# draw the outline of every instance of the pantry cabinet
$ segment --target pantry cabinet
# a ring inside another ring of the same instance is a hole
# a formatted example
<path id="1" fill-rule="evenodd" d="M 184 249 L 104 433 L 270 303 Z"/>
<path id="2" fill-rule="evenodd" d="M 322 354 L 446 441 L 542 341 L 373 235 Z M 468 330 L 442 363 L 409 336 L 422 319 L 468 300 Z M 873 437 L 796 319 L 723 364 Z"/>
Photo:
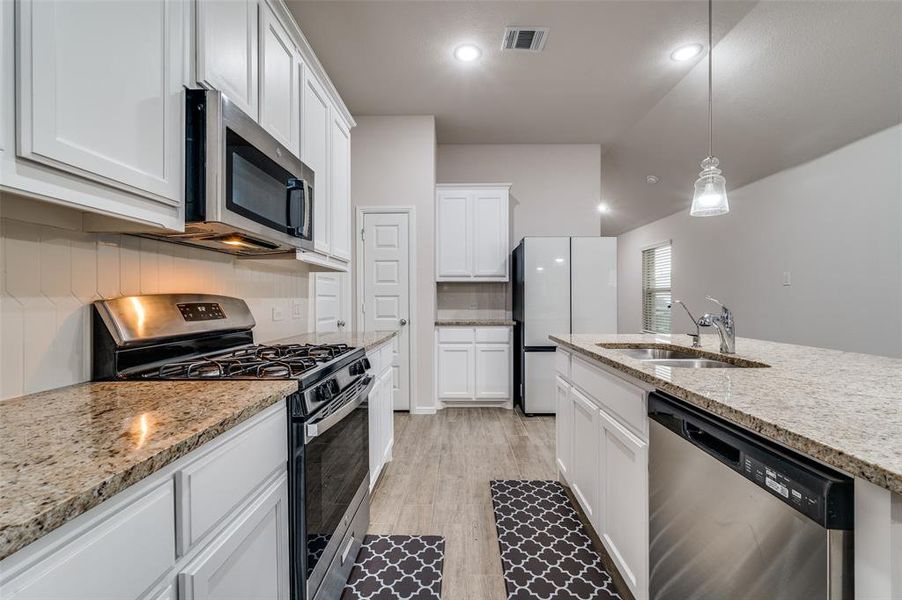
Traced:
<path id="1" fill-rule="evenodd" d="M 256 119 L 258 115 L 258 41 L 259 29 L 258 0 L 199 0 L 195 3 L 196 11 L 196 74 L 198 82 L 208 88 L 221 91 L 245 113 Z"/>
<path id="2" fill-rule="evenodd" d="M 300 156 L 299 138 L 300 134 L 300 83 L 297 76 L 300 58 L 288 33 L 276 17 L 271 8 L 265 2 L 260 4 L 259 15 L 260 19 L 259 36 L 259 86 L 260 124 L 277 140 L 296 155 Z"/>
<path id="3" fill-rule="evenodd" d="M 557 405 L 556 434 L 556 462 L 560 477 L 570 488 L 634 596 L 641 600 L 648 597 L 648 460 L 647 395 L 648 390 L 611 372 L 601 365 L 582 359 L 558 347 L 556 354 L 556 387 Z"/>
<path id="4" fill-rule="evenodd" d="M 511 401 L 512 350 L 511 345 L 511 328 L 506 326 L 474 327 L 437 327 L 435 356 L 436 370 L 436 395 L 439 400 L 451 402 L 488 403 L 494 404 Z"/>
<path id="5" fill-rule="evenodd" d="M 509 184 L 475 185 L 439 184 L 436 193 L 436 281 L 509 281 Z"/>
<path id="6" fill-rule="evenodd" d="M 2 8 L 3 102 L 2 178 L 5 187 L 89 210 L 171 228 L 183 228 L 184 184 L 183 125 L 188 3 L 153 0 L 137 3 L 113 3 L 96 0 L 21 0 L 15 3 L 5 1 Z"/>

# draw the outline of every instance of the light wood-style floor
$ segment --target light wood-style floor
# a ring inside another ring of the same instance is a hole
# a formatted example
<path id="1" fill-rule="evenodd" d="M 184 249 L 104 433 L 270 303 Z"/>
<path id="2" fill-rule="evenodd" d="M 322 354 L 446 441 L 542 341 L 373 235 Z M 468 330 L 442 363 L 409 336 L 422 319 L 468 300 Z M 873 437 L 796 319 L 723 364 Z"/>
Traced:
<path id="1" fill-rule="evenodd" d="M 443 590 L 443 600 L 506 600 L 489 487 L 491 479 L 557 479 L 554 463 L 554 417 L 526 417 L 517 411 L 491 408 L 447 408 L 434 415 L 396 414 L 393 459 L 385 468 L 372 499 L 370 533 L 440 535 L 446 539 Z"/>

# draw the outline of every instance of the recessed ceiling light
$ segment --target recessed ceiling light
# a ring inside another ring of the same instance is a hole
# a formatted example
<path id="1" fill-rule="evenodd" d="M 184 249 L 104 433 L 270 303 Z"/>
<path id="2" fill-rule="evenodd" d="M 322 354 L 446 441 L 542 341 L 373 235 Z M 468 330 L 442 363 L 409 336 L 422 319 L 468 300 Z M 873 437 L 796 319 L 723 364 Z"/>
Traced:
<path id="1" fill-rule="evenodd" d="M 673 60 L 682 62 L 693 58 L 697 56 L 702 52 L 703 48 L 702 44 L 696 43 L 692 43 L 680 47 L 673 51 L 670 58 Z"/>
<path id="2" fill-rule="evenodd" d="M 660 180 L 657 176 L 653 175 L 648 175 L 646 178 L 647 183 L 653 185 L 659 183 Z"/>
<path id="3" fill-rule="evenodd" d="M 605 214 L 609 212 L 609 207 L 604 203 L 599 203 L 597 207 L 597 211 L 602 214 Z"/>
<path id="4" fill-rule="evenodd" d="M 471 62 L 477 59 L 481 56 L 481 51 L 477 46 L 470 44 L 464 44 L 456 48 L 453 55 L 459 60 L 463 62 Z"/>

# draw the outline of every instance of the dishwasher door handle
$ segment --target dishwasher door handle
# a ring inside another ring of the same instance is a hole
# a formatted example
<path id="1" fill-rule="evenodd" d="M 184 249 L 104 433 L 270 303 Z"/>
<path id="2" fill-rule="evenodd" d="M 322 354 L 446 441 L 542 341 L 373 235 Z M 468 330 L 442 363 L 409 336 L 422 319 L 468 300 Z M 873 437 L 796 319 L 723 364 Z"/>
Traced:
<path id="1" fill-rule="evenodd" d="M 684 436 L 695 445 L 724 462 L 737 468 L 741 468 L 741 450 L 720 438 L 705 431 L 701 428 L 685 420 L 683 424 Z"/>

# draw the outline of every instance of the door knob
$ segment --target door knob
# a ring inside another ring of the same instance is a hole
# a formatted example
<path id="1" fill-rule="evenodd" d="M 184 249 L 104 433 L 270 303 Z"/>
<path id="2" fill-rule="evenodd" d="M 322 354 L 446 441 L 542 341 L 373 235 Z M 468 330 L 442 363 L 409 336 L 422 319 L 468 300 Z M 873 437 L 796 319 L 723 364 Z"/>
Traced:
<path id="1" fill-rule="evenodd" d="M 346 325 L 345 321 L 341 320 L 338 320 L 336 323 L 337 327 L 343 327 Z"/>
<path id="2" fill-rule="evenodd" d="M 408 322 L 407 319 L 401 318 L 400 320 L 400 324 L 401 326 L 405 326 Z"/>

